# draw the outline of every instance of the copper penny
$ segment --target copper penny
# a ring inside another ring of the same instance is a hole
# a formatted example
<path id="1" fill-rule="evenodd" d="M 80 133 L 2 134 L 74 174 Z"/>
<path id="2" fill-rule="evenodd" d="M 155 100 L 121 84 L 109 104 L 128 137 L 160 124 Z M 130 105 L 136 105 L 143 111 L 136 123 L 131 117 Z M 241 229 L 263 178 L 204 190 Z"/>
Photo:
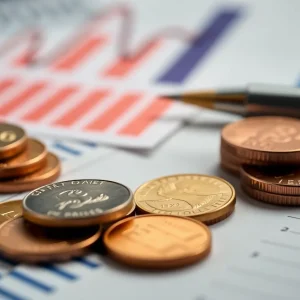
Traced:
<path id="1" fill-rule="evenodd" d="M 43 185 L 48 184 L 54 181 L 59 177 L 61 169 L 60 163 L 58 158 L 52 153 L 48 153 L 46 159 L 46 165 L 37 171 L 28 175 L 22 177 L 18 177 L 13 179 L 0 180 L 0 193 L 12 193 L 26 191 L 30 190 L 35 189 Z"/>
<path id="2" fill-rule="evenodd" d="M 249 164 L 275 163 L 279 164 L 300 163 L 300 121 L 297 119 L 281 117 L 252 117 L 227 125 L 222 131 L 221 148 L 238 157 L 242 163 Z"/>
<path id="3" fill-rule="evenodd" d="M 58 261 L 68 259 L 74 256 L 81 255 L 86 252 L 87 248 L 97 241 L 101 234 L 101 229 L 99 226 L 89 227 L 83 229 L 79 228 L 75 229 L 66 228 L 57 230 L 41 227 L 25 221 L 21 216 L 7 221 L 0 225 L 0 252 L 5 256 L 19 261 L 28 262 Z"/>
<path id="4" fill-rule="evenodd" d="M 190 264 L 202 259 L 210 252 L 211 246 L 211 234 L 207 226 L 193 219 L 184 217 L 160 215 L 144 215 L 124 219 L 114 224 L 105 232 L 103 241 L 110 255 L 117 260 L 131 266 L 149 268 L 160 268 L 164 269 L 169 268 L 178 267 Z"/>
<path id="5" fill-rule="evenodd" d="M 299 196 L 291 195 L 283 195 L 265 192 L 253 188 L 247 185 L 243 184 L 242 185 L 242 189 L 251 197 L 260 201 L 272 204 L 290 206 L 299 206 L 300 204 L 300 198 Z"/>
<path id="6" fill-rule="evenodd" d="M 0 162 L 0 178 L 9 178 L 22 176 L 35 172 L 46 164 L 47 150 L 44 144 L 34 139 L 29 139 L 26 147 L 24 151 L 10 159 Z"/>
<path id="7" fill-rule="evenodd" d="M 14 200 L 12 201 L 8 201 L 0 203 L 0 224 L 4 223 L 5 221 L 16 218 L 22 216 L 22 200 Z"/>
<path id="8" fill-rule="evenodd" d="M 0 160 L 6 159 L 14 156 L 22 151 L 23 151 L 26 146 L 27 142 L 27 136 L 25 132 L 22 128 L 19 127 L 11 124 L 5 123 L 0 123 Z"/>
<path id="9" fill-rule="evenodd" d="M 271 166 L 267 167 L 249 166 L 243 166 L 241 170 L 241 179 L 242 183 L 251 187 L 255 189 L 271 193 L 287 195 L 295 195 L 300 196 L 300 167 L 290 166 Z"/>

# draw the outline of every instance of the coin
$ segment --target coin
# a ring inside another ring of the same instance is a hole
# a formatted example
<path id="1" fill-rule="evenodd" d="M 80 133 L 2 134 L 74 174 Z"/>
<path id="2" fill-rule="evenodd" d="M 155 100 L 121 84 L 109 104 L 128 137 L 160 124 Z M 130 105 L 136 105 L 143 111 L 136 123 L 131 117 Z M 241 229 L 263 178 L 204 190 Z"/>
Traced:
<path id="1" fill-rule="evenodd" d="M 25 131 L 21 128 L 17 126 L 10 124 L 4 123 L 0 123 L 0 160 L 6 159 L 12 157 L 17 154 L 21 152 L 25 147 L 27 143 L 27 137 Z"/>
<path id="2" fill-rule="evenodd" d="M 138 213 L 146 213 L 172 215 L 192 217 L 207 224 L 212 224 L 221 221 L 230 215 L 234 209 L 236 196 L 235 191 L 232 185 L 223 179 L 214 176 L 195 174 L 179 174 L 158 178 L 145 183 L 136 190 L 134 197 L 137 207 Z"/>
<path id="3" fill-rule="evenodd" d="M 144 215 L 124 219 L 114 224 L 105 232 L 103 240 L 109 254 L 117 260 L 131 266 L 151 268 L 161 268 L 163 269 L 184 266 L 195 262 L 202 259 L 209 254 L 211 247 L 211 234 L 207 226 L 193 219 L 175 216 L 153 215 Z"/>
<path id="4" fill-rule="evenodd" d="M 244 164 L 272 164 L 287 164 L 300 163 L 300 121 L 292 118 L 278 117 L 251 117 L 228 125 L 222 130 L 221 145 L 222 149 L 223 149 L 238 157 Z"/>
<path id="5" fill-rule="evenodd" d="M 103 229 L 106 229 L 116 222 L 123 219 L 128 217 L 135 216 L 135 213 L 136 205 L 134 201 L 132 201 L 132 206 L 128 213 L 120 218 L 121 219 L 115 220 L 115 221 L 103 224 L 101 225 L 103 225 Z"/>
<path id="6" fill-rule="evenodd" d="M 46 165 L 37 171 L 28 175 L 22 177 L 18 177 L 11 179 L 0 180 L 0 193 L 10 193 L 28 191 L 32 190 L 46 184 L 48 184 L 54 181 L 59 177 L 61 169 L 60 163 L 58 158 L 53 154 L 49 152 L 46 158 Z"/>
<path id="7" fill-rule="evenodd" d="M 0 203 L 0 224 L 4 223 L 5 221 L 16 218 L 22 216 L 22 200 L 14 200 L 12 201 L 8 201 Z"/>
<path id="8" fill-rule="evenodd" d="M 47 185 L 34 190 L 25 197 L 23 201 L 23 213 L 25 218 L 34 223 L 51 227 L 72 226 L 86 226 L 103 223 L 108 223 L 121 218 L 127 214 L 132 208 L 132 193 L 130 189 L 120 183 L 106 180 L 90 179 L 79 179 L 59 182 Z"/>
<path id="9" fill-rule="evenodd" d="M 35 172 L 46 164 L 46 160 L 47 152 L 46 147 L 40 142 L 34 139 L 29 139 L 27 146 L 24 151 L 10 159 L 0 162 L 0 178 L 10 178 L 22 176 Z"/>
<path id="10" fill-rule="evenodd" d="M 21 217 L 19 217 L 7 221 L 0 225 L 0 252 L 5 256 L 19 261 L 28 262 L 59 261 L 69 259 L 74 256 L 82 255 L 87 249 L 90 246 L 97 241 L 101 234 L 101 230 L 100 226 L 71 229 L 70 228 L 57 230 L 40 227 L 26 221 Z"/>
<path id="11" fill-rule="evenodd" d="M 251 197 L 258 200 L 268 203 L 280 205 L 293 206 L 299 206 L 300 204 L 300 198 L 299 196 L 291 195 L 283 195 L 265 192 L 258 190 L 248 186 L 249 185 L 242 184 L 242 189 Z"/>
<path id="12" fill-rule="evenodd" d="M 255 189 L 271 193 L 286 195 L 295 195 L 300 196 L 300 166 L 271 166 L 267 167 L 249 166 L 244 165 L 241 171 L 241 182 L 246 185 Z"/>
<path id="13" fill-rule="evenodd" d="M 241 175 L 240 174 L 240 170 L 241 164 L 239 160 L 237 158 L 230 154 L 225 151 L 221 150 L 221 167 L 227 171 L 237 176 Z"/>

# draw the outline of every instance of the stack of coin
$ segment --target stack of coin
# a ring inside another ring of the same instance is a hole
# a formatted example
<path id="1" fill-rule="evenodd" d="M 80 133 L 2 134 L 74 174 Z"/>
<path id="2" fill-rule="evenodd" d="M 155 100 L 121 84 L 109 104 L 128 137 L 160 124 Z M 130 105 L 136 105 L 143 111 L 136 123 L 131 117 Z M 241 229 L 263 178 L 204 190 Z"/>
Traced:
<path id="1" fill-rule="evenodd" d="M 123 184 L 107 180 L 82 179 L 57 182 L 40 187 L 27 194 L 23 200 L 0 203 L 0 253 L 10 259 L 30 263 L 54 261 L 64 261 L 76 256 L 85 254 L 99 239 L 104 231 L 102 241 L 109 255 L 114 259 L 130 266 L 148 268 L 164 269 L 184 266 L 203 259 L 210 253 L 212 240 L 209 228 L 198 219 L 205 220 L 209 223 L 219 221 L 229 215 L 234 210 L 235 196 L 234 190 L 230 184 L 218 178 L 202 175 L 187 175 L 183 174 L 161 178 L 159 187 L 163 189 L 161 203 L 170 212 L 172 205 L 176 215 L 167 215 L 161 211 L 156 214 L 149 213 L 145 215 L 135 216 L 135 203 L 131 190 Z M 135 200 L 140 206 L 139 195 L 145 193 L 140 187 L 135 194 Z M 179 190 L 177 195 L 170 182 L 174 183 Z M 172 199 L 169 194 L 165 200 L 164 192 L 169 193 L 175 193 Z M 187 193 L 191 199 L 182 198 L 181 193 Z M 145 186 L 159 186 L 149 181 Z M 195 215 L 191 218 L 183 217 L 186 215 Z M 150 196 L 147 202 L 155 200 Z M 185 208 L 181 205 L 186 200 Z"/>
<path id="2" fill-rule="evenodd" d="M 0 123 L 0 192 L 2 193 L 19 192 L 31 190 L 40 186 L 51 182 L 57 179 L 60 173 L 60 163 L 58 158 L 52 153 L 48 152 L 45 145 L 41 142 L 35 139 L 28 137 L 25 131 L 16 125 L 4 123 Z"/>
<path id="3" fill-rule="evenodd" d="M 296 198 L 300 196 L 300 120 L 291 118 L 281 117 L 252 117 L 228 125 L 222 130 L 221 141 L 221 167 L 240 176 L 241 180 L 241 185 L 245 192 L 254 198 L 269 203 L 285 205 L 300 205 L 300 200 Z"/>

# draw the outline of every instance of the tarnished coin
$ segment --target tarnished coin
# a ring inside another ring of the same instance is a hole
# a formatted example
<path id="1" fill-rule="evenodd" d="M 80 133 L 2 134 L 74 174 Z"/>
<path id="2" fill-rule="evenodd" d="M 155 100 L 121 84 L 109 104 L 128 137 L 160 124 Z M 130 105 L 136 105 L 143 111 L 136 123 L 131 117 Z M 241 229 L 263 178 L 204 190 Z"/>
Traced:
<path id="1" fill-rule="evenodd" d="M 58 158 L 53 154 L 49 152 L 46 158 L 46 165 L 37 171 L 28 175 L 22 177 L 18 177 L 11 179 L 0 180 L 0 193 L 10 193 L 28 191 L 32 190 L 46 184 L 48 184 L 54 181 L 59 177 L 61 169 L 60 163 Z"/>
<path id="2" fill-rule="evenodd" d="M 0 160 L 6 159 L 14 156 L 22 151 L 25 147 L 27 143 L 27 137 L 25 131 L 21 128 L 17 126 L 11 124 L 3 123 L 0 122 Z"/>
<path id="3" fill-rule="evenodd" d="M 22 200 L 15 200 L 11 201 L 8 201 L 0 203 L 0 225 L 6 221 L 12 219 L 22 216 Z"/>
<path id="4" fill-rule="evenodd" d="M 34 139 L 28 139 L 27 145 L 24 151 L 10 159 L 0 162 L 0 178 L 10 178 L 22 176 L 32 173 L 43 167 L 46 163 L 47 151 L 46 147 L 40 142 Z"/>
<path id="5" fill-rule="evenodd" d="M 172 215 L 192 217 L 207 224 L 212 224 L 221 221 L 230 215 L 234 209 L 236 196 L 235 191 L 232 185 L 223 179 L 214 176 L 195 174 L 179 174 L 158 178 L 145 183 L 138 188 L 134 195 L 138 213 L 146 213 Z"/>
<path id="6" fill-rule="evenodd" d="M 82 255 L 86 252 L 87 248 L 97 241 L 101 234 L 101 228 L 98 226 L 84 228 L 68 229 L 64 228 L 60 230 L 40 227 L 26 221 L 21 216 L 7 221 L 0 225 L 0 252 L 5 256 L 12 259 L 24 262 L 34 262 L 57 261 L 67 260 L 74 256 Z"/>
<path id="7" fill-rule="evenodd" d="M 300 163 L 300 120 L 286 117 L 271 117 L 255 117 L 247 118 L 237 122 L 227 125 L 222 131 L 221 148 L 239 158 L 244 164 L 287 164 Z"/>
<path id="8" fill-rule="evenodd" d="M 211 246 L 211 234 L 208 228 L 204 224 L 192 219 L 174 216 L 154 215 L 146 215 L 127 218 L 114 224 L 105 232 L 103 241 L 110 255 L 117 260 L 131 266 L 149 268 L 159 268 L 163 269 L 184 266 L 195 262 L 202 259 L 210 252 Z"/>
<path id="9" fill-rule="evenodd" d="M 244 165 L 241 170 L 241 180 L 242 184 L 248 185 L 249 187 L 266 192 L 271 193 L 286 195 L 293 195 L 300 196 L 300 167 L 294 166 L 271 166 L 267 167 L 249 166 Z"/>
<path id="10" fill-rule="evenodd" d="M 117 182 L 95 179 L 79 179 L 59 182 L 47 185 L 34 190 L 25 197 L 23 201 L 23 214 L 25 218 L 34 223 L 51 227 L 76 226 L 86 226 L 103 223 L 108 223 L 121 218 L 127 214 L 132 208 L 132 193 L 129 188 Z"/>
<path id="11" fill-rule="evenodd" d="M 299 206 L 300 204 L 300 198 L 299 196 L 291 195 L 283 195 L 272 193 L 264 192 L 260 190 L 255 189 L 247 185 L 243 184 L 242 183 L 242 188 L 249 196 L 253 198 L 267 203 L 279 205 L 294 206 Z"/>

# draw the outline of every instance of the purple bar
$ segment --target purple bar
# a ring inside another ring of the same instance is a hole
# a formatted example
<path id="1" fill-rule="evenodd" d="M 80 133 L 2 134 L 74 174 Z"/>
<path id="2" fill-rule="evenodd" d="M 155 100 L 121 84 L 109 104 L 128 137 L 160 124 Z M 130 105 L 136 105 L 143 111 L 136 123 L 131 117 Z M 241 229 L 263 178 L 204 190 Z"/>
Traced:
<path id="1" fill-rule="evenodd" d="M 166 71 L 156 79 L 156 82 L 163 83 L 175 83 L 179 84 L 183 83 L 194 69 L 204 60 L 206 55 L 211 51 L 215 43 L 224 35 L 226 31 L 231 25 L 234 21 L 240 17 L 241 13 L 240 9 L 223 9 L 218 13 L 217 13 L 211 21 L 196 37 L 194 41 Z"/>

